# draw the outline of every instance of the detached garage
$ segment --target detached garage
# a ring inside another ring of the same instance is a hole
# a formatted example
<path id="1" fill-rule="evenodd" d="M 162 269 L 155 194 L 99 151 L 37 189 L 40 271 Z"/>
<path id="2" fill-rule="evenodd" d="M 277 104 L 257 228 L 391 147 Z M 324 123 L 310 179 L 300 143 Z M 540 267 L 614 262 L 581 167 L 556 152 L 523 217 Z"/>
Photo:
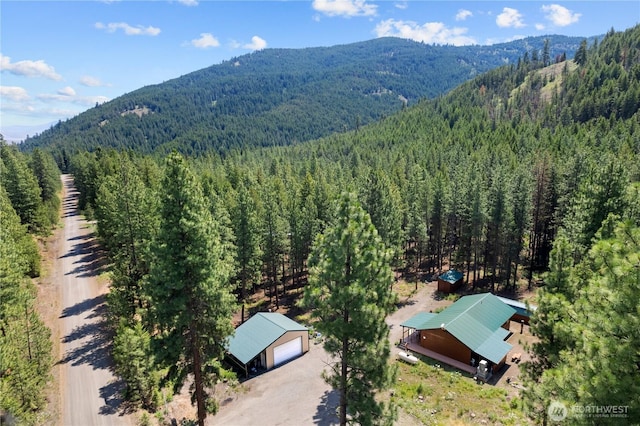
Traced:
<path id="1" fill-rule="evenodd" d="M 258 313 L 237 328 L 227 347 L 228 358 L 243 370 L 247 377 L 252 370 L 268 370 L 304 354 L 309 351 L 309 332 L 307 328 L 279 313 Z"/>

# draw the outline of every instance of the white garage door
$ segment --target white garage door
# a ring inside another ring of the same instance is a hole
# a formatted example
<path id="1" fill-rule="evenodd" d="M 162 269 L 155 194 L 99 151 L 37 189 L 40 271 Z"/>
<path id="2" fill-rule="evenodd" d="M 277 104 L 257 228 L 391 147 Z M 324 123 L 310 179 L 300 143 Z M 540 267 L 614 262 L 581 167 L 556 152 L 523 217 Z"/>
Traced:
<path id="1" fill-rule="evenodd" d="M 302 354 L 302 338 L 300 335 L 299 337 L 283 344 L 278 346 L 274 347 L 274 365 L 278 365 L 294 358 Z"/>

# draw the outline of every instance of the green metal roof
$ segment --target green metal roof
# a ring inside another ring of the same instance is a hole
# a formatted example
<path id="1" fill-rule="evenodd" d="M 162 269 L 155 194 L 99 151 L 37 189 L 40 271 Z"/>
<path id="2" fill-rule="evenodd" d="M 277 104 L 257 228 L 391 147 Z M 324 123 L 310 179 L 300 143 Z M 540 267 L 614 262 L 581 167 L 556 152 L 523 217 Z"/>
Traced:
<path id="1" fill-rule="evenodd" d="M 440 279 L 449 283 L 454 284 L 458 281 L 463 278 L 463 273 L 455 270 L 450 270 L 440 275 L 439 278 Z"/>
<path id="2" fill-rule="evenodd" d="M 513 346 L 503 341 L 509 332 L 501 327 L 516 311 L 491 293 L 480 294 L 465 296 L 435 316 L 422 323 L 417 329 L 423 330 L 443 328 L 472 350 L 481 356 L 495 363 L 499 362 Z"/>
<path id="3" fill-rule="evenodd" d="M 284 334 L 289 331 L 305 331 L 309 329 L 279 313 L 258 313 L 252 317 L 236 329 L 234 335 L 229 341 L 227 347 L 228 352 L 245 365 L 248 363 Z"/>
<path id="4" fill-rule="evenodd" d="M 517 313 L 521 315 L 530 317 L 534 311 L 538 308 L 534 305 L 529 305 L 528 309 L 525 303 L 515 300 L 502 297 L 497 297 L 502 301 L 516 310 Z"/>
<path id="5" fill-rule="evenodd" d="M 415 315 L 399 325 L 402 325 L 400 326 L 416 329 L 423 324 L 428 320 L 437 315 L 438 314 L 432 313 L 420 312 Z"/>

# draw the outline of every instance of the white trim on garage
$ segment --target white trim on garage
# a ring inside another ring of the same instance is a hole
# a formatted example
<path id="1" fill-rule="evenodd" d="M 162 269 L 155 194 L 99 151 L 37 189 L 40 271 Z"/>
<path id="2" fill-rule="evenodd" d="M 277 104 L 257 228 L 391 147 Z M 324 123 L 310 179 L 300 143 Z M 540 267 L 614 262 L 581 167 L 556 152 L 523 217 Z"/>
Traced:
<path id="1" fill-rule="evenodd" d="M 303 354 L 302 338 L 300 335 L 299 337 L 280 345 L 273 348 L 274 366 L 276 366 L 299 356 Z"/>

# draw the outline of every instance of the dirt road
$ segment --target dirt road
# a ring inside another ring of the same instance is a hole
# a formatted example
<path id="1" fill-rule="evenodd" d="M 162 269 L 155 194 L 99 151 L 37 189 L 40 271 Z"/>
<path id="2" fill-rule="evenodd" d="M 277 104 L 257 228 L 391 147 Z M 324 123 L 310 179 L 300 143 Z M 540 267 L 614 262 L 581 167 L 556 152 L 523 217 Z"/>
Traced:
<path id="1" fill-rule="evenodd" d="M 99 278 L 105 266 L 102 254 L 95 240 L 91 226 L 77 211 L 78 195 L 71 176 L 63 175 L 64 194 L 63 205 L 63 229 L 58 231 L 62 233 L 52 273 L 59 290 L 61 312 L 59 316 L 60 350 L 61 358 L 59 362 L 60 374 L 61 421 L 64 426 L 117 425 L 135 424 L 130 417 L 122 412 L 119 394 L 123 385 L 114 376 L 111 370 L 110 348 L 111 337 L 105 333 L 105 294 L 107 290 L 107 281 Z"/>

